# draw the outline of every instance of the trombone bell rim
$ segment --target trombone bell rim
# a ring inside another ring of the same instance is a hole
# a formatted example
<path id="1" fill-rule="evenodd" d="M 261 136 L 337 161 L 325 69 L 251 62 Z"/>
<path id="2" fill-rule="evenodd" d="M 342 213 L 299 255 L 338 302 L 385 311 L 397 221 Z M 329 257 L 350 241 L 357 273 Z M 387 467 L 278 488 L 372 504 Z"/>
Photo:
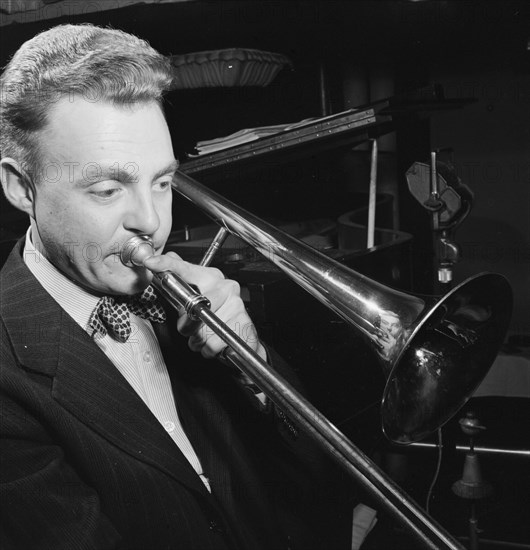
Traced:
<path id="1" fill-rule="evenodd" d="M 504 276 L 492 273 L 480 273 L 464 281 L 445 295 L 422 317 L 405 343 L 387 379 L 381 406 L 381 417 L 383 433 L 394 443 L 406 445 L 423 439 L 449 421 L 468 400 L 483 380 L 494 361 L 510 322 L 513 301 L 511 287 Z"/>

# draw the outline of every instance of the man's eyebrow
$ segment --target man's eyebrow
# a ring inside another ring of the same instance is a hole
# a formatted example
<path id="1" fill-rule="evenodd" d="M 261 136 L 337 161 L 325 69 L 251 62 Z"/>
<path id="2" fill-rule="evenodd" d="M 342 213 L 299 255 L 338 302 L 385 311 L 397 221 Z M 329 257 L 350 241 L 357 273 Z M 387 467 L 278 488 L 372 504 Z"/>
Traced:
<path id="1" fill-rule="evenodd" d="M 177 171 L 177 170 L 179 166 L 179 162 L 176 158 L 171 163 L 164 168 L 156 172 L 153 178 L 153 181 L 157 179 L 162 176 L 172 174 Z"/>

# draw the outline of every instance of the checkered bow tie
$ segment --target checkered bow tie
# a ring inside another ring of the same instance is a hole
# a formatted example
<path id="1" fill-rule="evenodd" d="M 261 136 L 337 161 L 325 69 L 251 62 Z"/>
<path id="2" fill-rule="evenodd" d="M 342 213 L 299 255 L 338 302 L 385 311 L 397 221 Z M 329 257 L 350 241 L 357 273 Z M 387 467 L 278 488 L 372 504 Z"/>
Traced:
<path id="1" fill-rule="evenodd" d="M 148 286 L 142 293 L 131 296 L 106 296 L 101 298 L 91 315 L 88 325 L 93 330 L 92 335 L 99 334 L 104 336 L 108 333 L 113 338 L 118 341 L 123 342 L 127 341 L 132 331 L 129 312 L 151 321 L 161 323 L 166 320 L 166 314 L 162 306 L 157 303 L 158 298 L 152 286 Z"/>

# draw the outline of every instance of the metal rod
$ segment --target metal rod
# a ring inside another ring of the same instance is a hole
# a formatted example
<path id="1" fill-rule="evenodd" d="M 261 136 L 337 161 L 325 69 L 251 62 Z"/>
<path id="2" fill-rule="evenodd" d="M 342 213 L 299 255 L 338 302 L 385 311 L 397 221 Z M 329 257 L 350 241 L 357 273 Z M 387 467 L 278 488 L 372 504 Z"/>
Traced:
<path id="1" fill-rule="evenodd" d="M 474 450 L 481 454 L 501 454 L 513 456 L 518 456 L 526 458 L 530 458 L 530 450 L 524 449 L 508 449 L 497 447 L 475 446 Z M 424 442 L 414 442 L 409 445 L 409 448 L 426 449 L 431 449 L 435 450 L 439 447 L 436 443 Z M 456 451 L 465 452 L 469 452 L 469 446 L 461 445 L 456 444 L 454 448 Z"/>
<path id="2" fill-rule="evenodd" d="M 320 96 L 321 114 L 323 116 L 327 116 L 331 114 L 329 106 L 329 102 L 327 81 L 326 74 L 325 65 L 323 60 L 321 60 L 318 65 L 318 73 L 319 87 Z"/>
<path id="3" fill-rule="evenodd" d="M 378 149 L 377 141 L 375 138 L 372 143 L 370 177 L 369 194 L 368 217 L 367 242 L 367 248 L 370 248 L 374 246 L 375 227 L 376 192 L 377 184 L 377 171 Z"/>
<path id="4" fill-rule="evenodd" d="M 222 227 L 218 230 L 216 235 L 210 244 L 205 254 L 199 264 L 200 265 L 205 267 L 209 266 L 215 255 L 220 248 L 221 248 L 229 234 L 229 232 L 226 228 Z"/>
<path id="5" fill-rule="evenodd" d="M 431 200 L 434 202 L 439 200 L 438 180 L 436 162 L 436 152 L 432 151 L 430 157 L 430 192 Z M 439 229 L 439 214 L 438 210 L 433 210 L 432 215 L 432 227 L 435 231 Z"/>

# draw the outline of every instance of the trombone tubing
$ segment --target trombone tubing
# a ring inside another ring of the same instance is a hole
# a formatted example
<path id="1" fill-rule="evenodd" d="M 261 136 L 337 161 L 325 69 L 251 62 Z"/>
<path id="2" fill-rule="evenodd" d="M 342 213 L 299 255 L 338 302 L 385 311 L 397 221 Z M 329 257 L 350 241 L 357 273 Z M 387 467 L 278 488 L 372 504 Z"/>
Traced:
<path id="1" fill-rule="evenodd" d="M 312 436 L 322 450 L 348 472 L 350 476 L 374 496 L 379 505 L 411 531 L 426 547 L 434 550 L 447 549 L 464 549 L 462 545 L 442 528 L 320 412 L 281 377 L 213 313 L 204 301 L 198 300 L 196 307 L 191 308 L 190 314 L 200 320 L 219 336 L 229 347 L 226 358 L 254 381 L 271 400 Z M 247 213 L 184 174 L 178 173 L 174 181 L 174 189 L 207 212 L 217 222 L 248 242 L 252 247 L 265 233 L 246 222 Z M 155 279 L 157 287 L 167 296 L 175 298 L 170 286 L 180 284 L 175 274 L 168 274 L 161 280 Z M 269 242 L 258 248 L 262 253 L 271 244 L 272 236 Z M 260 219 L 247 214 L 263 224 Z M 188 308 L 182 301 L 181 306 Z M 170 300 L 173 305 L 176 299 Z"/>

